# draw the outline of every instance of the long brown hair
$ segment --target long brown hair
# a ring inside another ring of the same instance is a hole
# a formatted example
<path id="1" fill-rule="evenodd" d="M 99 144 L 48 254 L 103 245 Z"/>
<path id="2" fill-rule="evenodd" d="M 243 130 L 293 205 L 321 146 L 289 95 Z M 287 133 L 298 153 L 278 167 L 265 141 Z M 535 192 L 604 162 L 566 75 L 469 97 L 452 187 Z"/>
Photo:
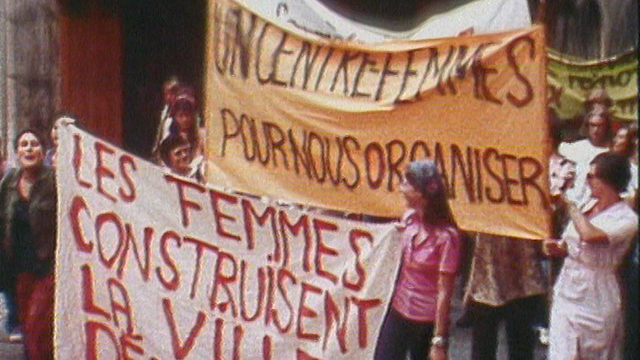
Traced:
<path id="1" fill-rule="evenodd" d="M 405 177 L 410 184 L 420 191 L 422 195 L 427 201 L 424 210 L 424 222 L 427 224 L 458 227 L 449 204 L 446 187 L 436 164 L 433 160 L 425 159 L 427 160 L 416 160 L 407 165 L 405 172 Z"/>

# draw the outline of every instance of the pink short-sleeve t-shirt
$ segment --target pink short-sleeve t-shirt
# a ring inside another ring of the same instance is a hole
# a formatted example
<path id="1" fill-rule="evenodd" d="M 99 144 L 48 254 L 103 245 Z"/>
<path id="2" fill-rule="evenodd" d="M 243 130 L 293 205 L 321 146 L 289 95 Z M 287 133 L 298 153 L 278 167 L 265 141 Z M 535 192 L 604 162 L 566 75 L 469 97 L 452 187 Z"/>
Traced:
<path id="1" fill-rule="evenodd" d="M 451 226 L 441 227 L 425 226 L 421 218 L 413 211 L 408 211 L 403 218 L 400 226 L 403 249 L 402 265 L 392 300 L 392 307 L 409 320 L 424 322 L 434 322 L 437 304 L 438 280 L 440 272 L 455 273 L 458 269 L 460 259 L 461 239 L 459 231 Z"/>

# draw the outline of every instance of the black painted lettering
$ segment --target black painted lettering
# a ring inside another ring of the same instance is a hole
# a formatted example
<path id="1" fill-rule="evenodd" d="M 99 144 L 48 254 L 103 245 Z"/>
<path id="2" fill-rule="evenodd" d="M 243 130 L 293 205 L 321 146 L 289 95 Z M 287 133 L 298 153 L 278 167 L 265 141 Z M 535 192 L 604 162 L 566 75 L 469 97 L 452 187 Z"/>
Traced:
<path id="1" fill-rule="evenodd" d="M 368 66 L 375 66 L 376 62 L 370 59 L 370 53 L 363 53 L 362 60 L 358 69 L 354 80 L 353 85 L 352 91 L 350 95 L 352 97 L 370 97 L 372 93 L 362 92 L 359 89 L 360 82 L 364 73 Z"/>
<path id="2" fill-rule="evenodd" d="M 500 161 L 500 156 L 497 150 L 493 148 L 489 148 L 484 151 L 483 158 L 484 169 L 485 169 L 489 176 L 489 178 L 493 179 L 499 191 L 499 195 L 497 196 L 494 195 L 495 187 L 486 186 L 484 190 L 486 197 L 490 202 L 495 203 L 500 203 L 504 200 L 505 196 L 504 189 L 504 185 L 501 178 L 491 166 L 491 158 Z"/>
<path id="3" fill-rule="evenodd" d="M 364 152 L 365 158 L 365 169 L 367 176 L 368 184 L 371 189 L 375 189 L 379 188 L 382 183 L 384 177 L 385 169 L 385 161 L 384 151 L 382 147 L 379 143 L 373 142 L 368 144 L 365 148 Z M 377 174 L 375 174 L 375 179 L 372 175 L 372 171 L 377 170 Z"/>
<path id="4" fill-rule="evenodd" d="M 533 88 L 528 78 L 521 72 L 519 64 L 517 63 L 517 59 L 514 53 L 518 45 L 523 42 L 527 43 L 529 47 L 529 57 L 532 61 L 536 56 L 535 42 L 529 35 L 525 35 L 512 40 L 507 46 L 507 58 L 509 65 L 513 68 L 516 77 L 524 87 L 524 96 L 520 97 L 517 97 L 509 90 L 506 96 L 508 101 L 513 105 L 520 108 L 528 104 L 533 100 L 534 96 Z"/>
<path id="5" fill-rule="evenodd" d="M 352 149 L 348 146 L 348 142 L 349 143 L 353 144 L 353 150 L 360 150 L 360 145 L 356 138 L 349 136 L 343 137 L 343 145 L 346 157 L 348 162 L 352 165 L 353 171 L 353 181 L 349 182 L 343 177 L 342 181 L 345 186 L 349 189 L 353 189 L 357 187 L 360 182 L 360 170 L 354 159 L 352 155 Z"/>
<path id="6" fill-rule="evenodd" d="M 271 147 L 273 156 L 272 155 L 272 160 L 274 167 L 278 166 L 276 154 L 277 150 L 281 155 L 285 169 L 289 170 L 289 165 L 287 155 L 283 147 L 286 141 L 284 133 L 280 127 L 276 124 L 271 122 L 265 122 L 263 125 L 264 132 L 267 140 L 268 147 Z"/>
<path id="7" fill-rule="evenodd" d="M 510 176 L 513 172 L 513 167 L 515 166 L 518 172 L 518 159 L 514 155 L 508 154 L 502 154 L 501 158 L 502 166 L 502 171 L 504 182 L 506 192 L 507 202 L 512 205 L 520 205 L 524 204 L 523 199 L 518 199 L 514 196 L 513 189 L 514 186 L 518 186 L 519 184 L 518 178 Z M 509 169 L 511 164 L 511 170 Z"/>
<path id="8" fill-rule="evenodd" d="M 387 191 L 394 191 L 394 183 L 399 184 L 402 180 L 403 173 L 404 169 L 399 168 L 404 162 L 407 153 L 405 144 L 400 140 L 395 139 L 386 144 L 386 147 L 388 172 L 387 187 Z M 395 155 L 396 151 L 393 149 L 397 149 L 398 155 Z M 394 182 L 394 178 L 398 180 Z"/>
<path id="9" fill-rule="evenodd" d="M 474 203 L 475 201 L 474 181 L 473 162 L 472 151 L 471 147 L 467 147 L 467 151 L 466 162 L 464 161 L 462 153 L 457 144 L 453 144 L 450 146 L 451 154 L 451 184 L 452 198 L 456 199 L 456 175 L 458 166 L 460 168 L 463 180 L 465 191 L 466 189 L 467 198 L 469 202 Z"/>
<path id="10" fill-rule="evenodd" d="M 387 53 L 383 67 L 381 72 L 379 81 L 378 86 L 375 97 L 375 101 L 379 101 L 382 97 L 382 96 L 386 82 L 387 77 L 391 76 L 395 77 L 398 76 L 398 71 L 390 69 L 390 65 L 393 58 L 393 53 Z"/>
<path id="11" fill-rule="evenodd" d="M 342 55 L 341 60 L 334 74 L 333 80 L 329 91 L 334 92 L 339 78 L 342 73 L 343 93 L 345 96 L 350 93 L 349 88 L 349 63 L 354 60 L 358 59 L 363 53 L 359 51 L 353 53 L 349 51 L 345 50 Z"/>

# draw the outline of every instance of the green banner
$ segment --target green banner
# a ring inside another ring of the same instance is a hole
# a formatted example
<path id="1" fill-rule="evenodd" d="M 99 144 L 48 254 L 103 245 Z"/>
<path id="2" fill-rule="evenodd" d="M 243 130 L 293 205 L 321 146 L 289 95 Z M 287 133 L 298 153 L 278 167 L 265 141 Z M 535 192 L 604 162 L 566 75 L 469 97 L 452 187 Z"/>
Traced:
<path id="1" fill-rule="evenodd" d="M 584 111 L 584 103 L 590 92 L 599 88 L 604 88 L 612 99 L 614 104 L 611 110 L 616 120 L 637 121 L 638 117 L 638 84 L 637 80 L 638 66 L 637 54 L 635 50 L 610 59 L 594 61 L 587 61 L 569 57 L 550 50 L 548 54 L 548 100 L 551 107 L 555 109 L 559 117 L 565 119 L 573 118 Z"/>

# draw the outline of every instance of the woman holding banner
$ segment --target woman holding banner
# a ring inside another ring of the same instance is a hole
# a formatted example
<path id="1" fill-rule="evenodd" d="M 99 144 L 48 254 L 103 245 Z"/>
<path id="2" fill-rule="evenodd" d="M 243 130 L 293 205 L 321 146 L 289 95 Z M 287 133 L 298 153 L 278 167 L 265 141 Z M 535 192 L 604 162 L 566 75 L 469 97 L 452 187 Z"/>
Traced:
<path id="1" fill-rule="evenodd" d="M 604 360 L 621 359 L 621 348 L 623 335 L 621 294 L 617 273 L 619 267 L 638 229 L 638 216 L 621 198 L 620 194 L 626 189 L 630 176 L 628 160 L 623 155 L 607 152 L 596 156 L 591 162 L 587 178 L 591 193 L 596 202 L 589 210 L 582 211 L 572 202 L 566 203 L 571 221 L 560 240 L 544 240 L 543 247 L 545 253 L 554 256 L 566 256 L 561 272 L 555 284 L 550 323 L 550 337 L 549 360 L 589 359 Z"/>
<path id="2" fill-rule="evenodd" d="M 57 198 L 54 170 L 44 165 L 44 138 L 33 130 L 23 130 L 17 135 L 14 145 L 19 164 L 18 168 L 10 170 L 0 183 L 0 275 L 5 281 L 5 286 L 11 286 L 15 291 L 20 324 L 23 329 L 25 350 L 29 360 L 46 360 L 53 359 L 53 335 L 54 265 L 57 219 Z"/>
<path id="3" fill-rule="evenodd" d="M 447 340 L 449 325 L 449 318 L 455 275 L 458 269 L 461 247 L 461 236 L 448 204 L 445 186 L 434 161 L 430 160 L 413 161 L 408 165 L 400 189 L 407 202 L 407 209 L 398 227 L 403 245 L 403 259 L 389 309 L 380 332 L 375 353 L 375 360 L 405 360 L 408 353 L 412 359 L 421 359 L 440 360 L 447 359 Z"/>

